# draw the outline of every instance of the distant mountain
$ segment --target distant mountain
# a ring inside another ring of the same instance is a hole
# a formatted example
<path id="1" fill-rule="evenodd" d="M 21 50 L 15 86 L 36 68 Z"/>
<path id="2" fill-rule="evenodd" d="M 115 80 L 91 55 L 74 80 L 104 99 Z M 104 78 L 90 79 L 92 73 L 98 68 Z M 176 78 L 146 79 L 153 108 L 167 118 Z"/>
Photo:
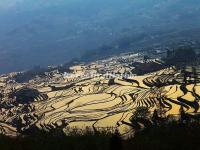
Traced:
<path id="1" fill-rule="evenodd" d="M 66 62 L 76 57 L 90 57 L 90 52 L 96 53 L 98 50 L 97 56 L 108 53 L 113 53 L 126 51 L 139 48 L 150 47 L 157 45 L 161 46 L 170 44 L 172 45 L 184 41 L 199 43 L 200 21 L 200 0 L 66 0 L 8 0 L 0 1 L 0 73 L 21 70 L 38 65 L 45 66 L 52 64 L 58 64 Z M 106 53 L 100 51 L 107 46 Z M 88 50 L 89 52 L 85 55 Z"/>

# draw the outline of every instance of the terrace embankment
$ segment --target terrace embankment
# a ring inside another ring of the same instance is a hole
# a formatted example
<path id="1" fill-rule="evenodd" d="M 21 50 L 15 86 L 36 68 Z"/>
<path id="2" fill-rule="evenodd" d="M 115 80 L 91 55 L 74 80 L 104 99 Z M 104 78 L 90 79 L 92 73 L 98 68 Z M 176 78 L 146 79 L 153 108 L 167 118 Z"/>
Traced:
<path id="1" fill-rule="evenodd" d="M 135 69 L 132 62 L 147 63 L 156 63 L 161 64 L 161 61 L 150 60 L 147 62 L 142 61 L 142 56 L 138 55 L 129 55 L 124 58 L 122 56 L 83 65 L 71 67 L 70 76 L 64 76 L 67 74 L 62 74 L 57 71 L 49 72 L 45 73 L 45 77 L 38 76 L 31 80 L 25 83 L 18 83 L 10 77 L 2 81 L 1 95 L 0 128 L 0 133 L 7 135 L 25 134 L 35 128 L 47 131 L 57 128 L 60 128 L 65 131 L 68 127 L 84 128 L 89 127 L 94 130 L 101 130 L 101 128 L 117 128 L 122 135 L 126 136 L 130 134 L 132 129 L 129 125 L 132 114 L 138 107 L 147 107 L 151 112 L 161 107 L 165 111 L 167 115 L 178 115 L 181 106 L 188 113 L 199 113 L 200 87 L 200 70 L 197 65 L 195 73 L 190 69 L 186 72 L 179 70 L 173 67 L 160 68 L 156 71 L 141 75 L 133 74 Z M 112 73 L 113 76 L 104 76 L 103 73 Z M 94 73 L 99 73 L 99 76 L 90 76 Z M 129 57 L 131 62 L 123 61 Z M 130 76 L 118 76 L 122 74 Z"/>

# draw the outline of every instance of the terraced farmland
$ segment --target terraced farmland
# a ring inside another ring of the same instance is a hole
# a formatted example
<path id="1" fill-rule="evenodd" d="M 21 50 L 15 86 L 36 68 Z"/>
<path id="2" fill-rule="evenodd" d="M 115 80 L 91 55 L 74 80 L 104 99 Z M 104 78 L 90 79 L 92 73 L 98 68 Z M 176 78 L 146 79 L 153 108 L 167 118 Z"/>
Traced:
<path id="1" fill-rule="evenodd" d="M 73 73 L 69 76 L 54 71 L 52 76 L 46 75 L 46 79 L 37 77 L 27 83 L 18 83 L 12 80 L 12 74 L 2 76 L 1 79 L 2 84 L 1 89 L 2 96 L 0 105 L 1 109 L 0 116 L 0 133 L 13 136 L 20 134 L 24 134 L 36 128 L 41 130 L 50 131 L 56 128 L 60 128 L 67 132 L 69 128 L 78 128 L 82 129 L 89 127 L 94 130 L 100 130 L 104 128 L 119 129 L 120 133 L 125 136 L 129 134 L 132 129 L 129 125 L 131 117 L 136 108 L 143 106 L 149 108 L 152 112 L 156 109 L 161 107 L 165 111 L 167 115 L 178 115 L 181 106 L 189 113 L 199 113 L 200 87 L 200 69 L 198 66 L 194 67 L 187 67 L 184 71 L 178 70 L 174 67 L 168 68 L 163 68 L 158 71 L 139 76 L 136 74 L 130 76 L 134 71 L 134 66 L 129 65 L 129 62 L 120 60 L 128 57 L 136 62 L 144 63 L 140 55 L 129 55 L 127 56 L 121 56 L 110 59 L 98 61 L 90 64 L 71 67 Z M 109 73 L 103 76 L 102 71 Z M 100 73 L 94 77 L 93 73 Z M 153 60 L 149 60 L 149 62 L 158 62 Z M 112 77 L 110 74 L 112 69 Z M 129 76 L 121 76 L 128 74 Z"/>

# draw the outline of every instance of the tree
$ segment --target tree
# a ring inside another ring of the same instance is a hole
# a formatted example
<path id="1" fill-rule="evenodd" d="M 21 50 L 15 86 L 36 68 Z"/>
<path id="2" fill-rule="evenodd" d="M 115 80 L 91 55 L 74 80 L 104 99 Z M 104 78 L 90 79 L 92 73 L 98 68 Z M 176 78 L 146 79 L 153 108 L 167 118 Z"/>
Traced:
<path id="1" fill-rule="evenodd" d="M 141 124 L 143 124 L 145 128 L 146 126 L 147 128 L 151 126 L 152 126 L 152 124 L 150 120 L 150 112 L 147 107 L 138 107 L 134 113 L 133 114 L 130 120 L 132 124 L 132 126 L 136 132 L 140 130 L 141 128 Z"/>
<path id="2" fill-rule="evenodd" d="M 185 111 L 183 106 L 181 104 L 180 110 L 179 108 L 180 118 L 180 123 L 183 124 L 188 122 L 189 120 L 189 119 Z"/>
<path id="3" fill-rule="evenodd" d="M 187 75 L 186 68 L 185 65 L 182 71 L 183 75 L 183 78 L 184 84 L 187 84 Z"/>
<path id="4" fill-rule="evenodd" d="M 192 67 L 192 71 L 194 82 L 195 85 L 197 82 L 198 75 L 196 71 L 196 68 L 194 67 Z"/>
<path id="5" fill-rule="evenodd" d="M 149 58 L 149 57 L 145 55 L 143 59 L 144 59 L 144 63 L 147 63 L 147 61 Z"/>
<path id="6" fill-rule="evenodd" d="M 195 50 L 194 50 L 191 48 L 181 48 L 174 50 L 174 52 L 168 52 L 166 60 L 166 63 L 169 65 L 174 65 L 178 67 L 181 67 L 186 65 L 187 64 L 191 64 L 196 63 L 197 59 L 198 58 L 196 53 Z"/>
<path id="7" fill-rule="evenodd" d="M 158 111 L 155 109 L 153 113 L 152 120 L 154 125 L 157 126 L 159 121 Z"/>
<path id="8" fill-rule="evenodd" d="M 137 108 L 136 109 L 136 110 L 133 115 L 134 118 L 145 118 L 145 119 L 149 118 L 150 114 L 150 113 L 147 107 L 139 107 Z"/>
<path id="9" fill-rule="evenodd" d="M 113 135 L 110 140 L 110 150 L 122 150 L 122 140 L 118 130 L 116 129 L 114 134 Z"/>

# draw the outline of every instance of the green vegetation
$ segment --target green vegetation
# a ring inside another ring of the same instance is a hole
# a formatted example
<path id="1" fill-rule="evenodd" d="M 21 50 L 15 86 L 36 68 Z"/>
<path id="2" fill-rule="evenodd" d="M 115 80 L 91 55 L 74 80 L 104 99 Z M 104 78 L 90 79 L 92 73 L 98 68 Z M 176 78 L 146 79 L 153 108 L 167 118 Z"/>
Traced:
<path id="1" fill-rule="evenodd" d="M 135 67 L 132 71 L 132 72 L 137 74 L 138 75 L 143 75 L 147 73 L 158 71 L 165 68 L 165 66 L 161 64 L 159 64 L 155 62 L 150 62 L 146 63 L 148 62 L 142 63 L 136 62 L 131 65 Z"/>
<path id="2" fill-rule="evenodd" d="M 188 114 L 184 111 L 183 107 L 180 108 L 180 116 L 166 116 L 162 114 L 162 110 L 155 110 L 152 116 L 150 116 L 150 112 L 145 108 L 143 107 L 137 109 L 133 116 L 134 116 L 132 120 L 132 124 L 137 124 L 144 127 L 140 128 L 139 129 L 137 125 L 135 129 L 134 127 L 135 133 L 134 138 L 129 139 L 124 141 L 123 145 L 125 149 L 146 150 L 146 149 L 151 150 L 162 150 L 189 149 L 193 149 L 197 150 L 200 149 L 200 144 L 199 146 L 198 142 L 200 138 L 200 118 L 199 114 L 194 115 Z"/>
<path id="3" fill-rule="evenodd" d="M 24 88 L 25 89 L 21 89 L 19 90 L 14 92 L 12 96 L 12 97 L 16 97 L 16 102 L 18 103 L 25 104 L 29 102 L 34 102 L 34 99 L 40 95 L 40 92 L 37 90 L 36 89 Z"/>
<path id="4" fill-rule="evenodd" d="M 41 68 L 40 66 L 38 66 L 34 67 L 34 68 L 22 73 L 16 75 L 14 78 L 16 82 L 21 83 L 27 82 L 32 79 L 36 77 L 37 76 L 44 77 L 45 75 L 45 71 L 49 70 L 45 68 Z"/>
<path id="5" fill-rule="evenodd" d="M 55 132 L 48 133 L 44 132 L 39 132 L 36 134 L 29 136 L 23 137 L 11 138 L 3 136 L 0 137 L 0 149 L 3 150 L 103 150 L 108 150 L 109 148 L 109 143 L 110 137 L 109 133 L 103 132 L 99 133 L 95 133 L 95 134 L 89 131 L 82 135 L 82 133 L 74 130 L 73 134 L 71 134 L 68 136 L 63 135 L 59 132 L 55 133 Z"/>
<path id="6" fill-rule="evenodd" d="M 187 65 L 193 65 L 199 63 L 198 56 L 195 51 L 194 49 L 190 48 L 177 48 L 179 49 L 171 50 L 171 51 L 169 50 L 167 51 L 167 55 L 165 59 L 166 64 L 169 65 L 174 65 L 178 67 L 184 66 Z"/>
<path id="7" fill-rule="evenodd" d="M 145 129 L 141 131 L 136 133 L 134 138 L 129 140 L 125 141 L 124 148 L 125 150 L 127 149 L 140 150 L 147 150 L 145 149 L 152 150 L 175 150 L 179 149 L 180 150 L 191 149 L 196 150 L 200 149 L 199 141 L 200 137 L 200 127 L 199 123 L 193 122 L 191 122 L 187 124 L 180 124 L 179 122 L 173 121 L 165 124 L 163 124 L 159 126 L 153 126 L 149 128 L 145 128 Z"/>

